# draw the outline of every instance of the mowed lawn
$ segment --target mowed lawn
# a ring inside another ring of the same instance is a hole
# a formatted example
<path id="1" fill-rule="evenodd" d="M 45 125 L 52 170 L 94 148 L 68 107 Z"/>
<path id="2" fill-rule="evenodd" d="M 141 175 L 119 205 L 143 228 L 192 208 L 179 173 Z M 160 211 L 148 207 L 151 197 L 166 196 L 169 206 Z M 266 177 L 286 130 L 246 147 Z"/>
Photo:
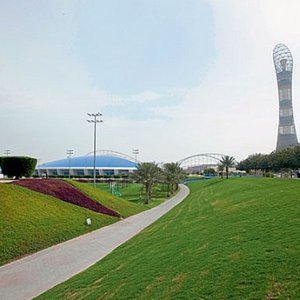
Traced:
<path id="1" fill-rule="evenodd" d="M 120 213 L 123 217 L 127 217 L 138 213 L 143 211 L 147 209 L 146 205 L 133 203 L 129 201 L 125 200 L 121 197 L 116 197 L 109 193 L 109 189 L 106 191 L 99 188 L 94 189 L 93 185 L 86 183 L 81 183 L 77 181 L 72 180 L 68 180 L 68 182 L 80 190 L 93 199 L 99 202 L 107 207 L 112 209 Z M 105 187 L 108 186 L 108 184 L 105 184 Z"/>
<path id="2" fill-rule="evenodd" d="M 158 221 L 89 269 L 40 296 L 39 299 L 298 299 L 300 294 L 300 181 L 296 180 L 242 178 L 225 180 L 215 179 L 190 184 L 191 193 L 188 198 Z"/>
<path id="3" fill-rule="evenodd" d="M 142 184 L 138 183 L 117 183 L 115 187 L 117 191 L 122 195 L 117 198 L 125 200 L 130 203 L 142 206 L 144 210 L 148 208 L 152 208 L 166 201 L 167 197 L 167 186 L 163 184 L 157 184 L 154 186 L 153 193 L 151 198 L 151 202 L 148 204 L 144 204 L 146 199 L 145 190 Z M 97 188 L 110 193 L 110 188 L 109 183 L 101 183 L 97 184 Z"/>
<path id="4" fill-rule="evenodd" d="M 95 212 L 63 201 L 56 198 L 32 191 L 26 188 L 10 184 L 0 184 L 0 266 L 12 260 L 48 247 L 88 232 L 116 222 L 120 218 L 113 217 Z M 85 222 L 88 217 L 92 219 L 92 226 L 87 226 Z"/>

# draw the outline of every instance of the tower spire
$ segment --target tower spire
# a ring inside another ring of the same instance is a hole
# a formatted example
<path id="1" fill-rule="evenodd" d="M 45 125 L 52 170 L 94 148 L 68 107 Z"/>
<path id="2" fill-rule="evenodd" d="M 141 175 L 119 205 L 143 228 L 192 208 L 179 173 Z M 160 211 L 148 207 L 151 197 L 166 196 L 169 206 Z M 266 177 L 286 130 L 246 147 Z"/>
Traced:
<path id="1" fill-rule="evenodd" d="M 273 51 L 273 59 L 276 73 L 278 90 L 279 106 L 279 120 L 277 141 L 276 150 L 281 150 L 288 147 L 298 145 L 298 141 L 294 121 L 292 101 L 292 82 L 293 60 L 291 53 L 287 46 L 283 44 L 277 44 Z"/>

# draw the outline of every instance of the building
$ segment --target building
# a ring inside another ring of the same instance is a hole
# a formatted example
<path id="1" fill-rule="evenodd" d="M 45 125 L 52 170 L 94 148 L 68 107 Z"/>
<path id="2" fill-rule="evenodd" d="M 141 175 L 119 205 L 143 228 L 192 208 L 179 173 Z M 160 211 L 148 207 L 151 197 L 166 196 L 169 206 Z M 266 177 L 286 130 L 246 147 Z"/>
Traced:
<path id="1" fill-rule="evenodd" d="M 42 176 L 46 174 L 49 176 L 62 176 L 87 177 L 92 177 L 94 168 L 94 156 L 92 152 L 84 156 L 74 157 L 69 157 L 62 159 L 42 164 L 37 166 L 35 172 L 35 176 Z M 124 154 L 115 151 L 107 150 L 96 151 L 96 176 L 101 176 L 126 175 L 132 172 L 136 169 L 138 162 L 133 158 Z"/>
<path id="2" fill-rule="evenodd" d="M 276 73 L 278 90 L 279 106 L 279 120 L 277 141 L 276 150 L 281 150 L 288 147 L 298 145 L 298 141 L 294 121 L 292 101 L 292 81 L 293 63 L 293 59 L 290 51 L 286 45 L 282 44 L 277 44 L 273 51 L 273 59 Z"/>

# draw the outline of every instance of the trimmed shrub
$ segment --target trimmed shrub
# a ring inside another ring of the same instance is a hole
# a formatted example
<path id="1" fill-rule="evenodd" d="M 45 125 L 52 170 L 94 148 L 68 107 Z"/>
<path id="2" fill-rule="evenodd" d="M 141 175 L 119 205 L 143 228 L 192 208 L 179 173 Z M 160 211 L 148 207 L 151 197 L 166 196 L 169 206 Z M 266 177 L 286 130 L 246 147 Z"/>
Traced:
<path id="1" fill-rule="evenodd" d="M 1 159 L 1 163 L 2 173 L 7 176 L 10 177 L 14 177 L 17 179 L 23 177 L 30 177 L 33 173 L 35 169 L 37 161 L 37 159 L 29 157 L 10 156 L 8 157 L 2 157 Z"/>

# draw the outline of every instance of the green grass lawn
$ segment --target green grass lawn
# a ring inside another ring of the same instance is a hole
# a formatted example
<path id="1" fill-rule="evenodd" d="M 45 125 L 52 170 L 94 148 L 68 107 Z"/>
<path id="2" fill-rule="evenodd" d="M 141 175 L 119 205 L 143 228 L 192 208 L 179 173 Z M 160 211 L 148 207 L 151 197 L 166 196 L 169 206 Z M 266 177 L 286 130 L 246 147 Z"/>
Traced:
<path id="1" fill-rule="evenodd" d="M 188 198 L 158 221 L 87 270 L 40 296 L 39 299 L 298 299 L 300 292 L 300 181 L 294 180 L 242 178 L 225 180 L 215 179 L 190 184 L 191 192 Z"/>
<path id="2" fill-rule="evenodd" d="M 22 187 L 8 184 L 0 184 L 0 266 L 25 255 L 33 253 L 45 248 L 118 221 L 118 219 L 101 214 L 64 202 L 53 197 L 41 194 Z M 157 189 L 150 205 L 144 205 L 142 201 L 138 201 L 141 187 L 140 185 L 130 184 L 121 187 L 122 193 L 122 197 L 116 197 L 99 189 L 94 189 L 91 185 L 74 181 L 68 181 L 91 198 L 112 209 L 120 213 L 123 217 L 127 217 L 136 214 L 159 204 L 165 200 L 165 193 Z M 92 218 L 92 225 L 88 226 L 84 223 L 87 217 Z"/>
<path id="3" fill-rule="evenodd" d="M 154 187 L 153 192 L 152 198 L 150 204 L 145 205 L 145 191 L 143 188 L 142 184 L 136 183 L 118 183 L 116 186 L 117 191 L 122 195 L 117 198 L 123 199 L 135 204 L 138 204 L 144 208 L 142 209 L 155 207 L 163 202 L 167 199 L 167 193 L 166 186 L 162 184 L 159 184 Z M 110 193 L 110 188 L 109 183 L 101 183 L 96 185 L 96 187 L 106 192 Z"/>
<path id="4" fill-rule="evenodd" d="M 114 218 L 106 215 L 101 214 L 64 202 L 53 197 L 44 195 L 19 186 L 7 184 L 0 184 L 0 266 L 12 260 L 48 247 L 88 232 L 118 221 L 118 218 Z M 92 225 L 88 226 L 84 223 L 87 217 L 92 218 Z"/>
<path id="5" fill-rule="evenodd" d="M 127 197 L 116 197 L 109 193 L 109 184 L 100 184 L 96 190 L 92 185 L 85 183 L 81 183 L 77 181 L 71 180 L 67 181 L 74 186 L 79 189 L 93 199 L 99 202 L 105 206 L 114 210 L 120 213 L 123 217 L 127 217 L 138 213 L 147 209 L 146 205 L 140 205 L 133 202 L 123 200 Z M 122 191 L 123 193 L 123 188 Z"/>

